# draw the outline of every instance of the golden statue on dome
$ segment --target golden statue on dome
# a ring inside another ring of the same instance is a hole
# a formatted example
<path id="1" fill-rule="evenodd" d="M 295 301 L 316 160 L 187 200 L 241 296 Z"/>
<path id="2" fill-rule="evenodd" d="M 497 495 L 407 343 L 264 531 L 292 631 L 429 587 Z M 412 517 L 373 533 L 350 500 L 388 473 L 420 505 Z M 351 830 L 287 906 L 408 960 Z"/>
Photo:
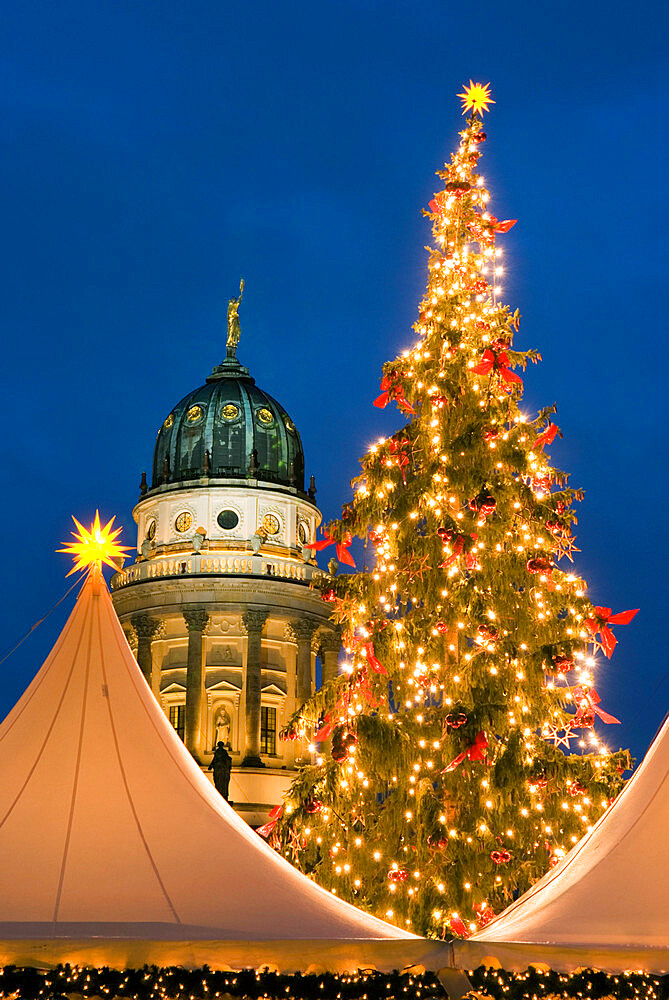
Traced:
<path id="1" fill-rule="evenodd" d="M 236 351 L 240 338 L 240 332 L 239 309 L 242 299 L 244 287 L 244 279 L 240 279 L 240 290 L 238 298 L 231 298 L 228 303 L 227 320 L 227 327 L 226 358 L 231 359 L 236 359 Z"/>

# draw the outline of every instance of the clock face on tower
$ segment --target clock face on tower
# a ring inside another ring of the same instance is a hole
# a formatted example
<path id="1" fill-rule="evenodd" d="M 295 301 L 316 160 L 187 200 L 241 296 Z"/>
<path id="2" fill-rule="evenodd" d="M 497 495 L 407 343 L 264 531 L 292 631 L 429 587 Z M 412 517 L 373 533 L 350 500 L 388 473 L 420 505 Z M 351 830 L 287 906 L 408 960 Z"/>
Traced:
<path id="1" fill-rule="evenodd" d="M 263 518 L 262 525 L 268 535 L 274 535 L 278 534 L 281 528 L 281 524 L 277 516 L 271 513 L 266 513 Z"/>
<path id="2" fill-rule="evenodd" d="M 193 522 L 192 514 L 188 511 L 183 511 L 175 518 L 175 528 L 177 532 L 182 533 L 186 532 L 191 526 Z"/>

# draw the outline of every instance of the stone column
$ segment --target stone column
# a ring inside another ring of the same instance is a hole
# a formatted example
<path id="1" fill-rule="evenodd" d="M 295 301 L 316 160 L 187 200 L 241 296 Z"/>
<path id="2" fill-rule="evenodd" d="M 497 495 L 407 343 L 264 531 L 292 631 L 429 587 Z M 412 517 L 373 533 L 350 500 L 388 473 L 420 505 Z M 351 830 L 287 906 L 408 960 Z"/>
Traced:
<path id="1" fill-rule="evenodd" d="M 204 682 L 205 678 L 203 648 L 203 636 L 210 617 L 202 608 L 182 611 L 188 633 L 185 721 L 184 743 L 199 764 L 202 745 L 201 725 L 204 702 Z"/>
<path id="2" fill-rule="evenodd" d="M 311 677 L 311 644 L 313 636 L 318 626 L 316 622 L 306 619 L 299 619 L 289 623 L 287 630 L 297 644 L 296 689 L 296 702 L 298 706 L 302 704 L 310 697 L 312 688 Z"/>
<path id="3" fill-rule="evenodd" d="M 338 673 L 338 657 L 341 647 L 341 634 L 339 630 L 331 630 L 320 633 L 320 651 L 322 667 L 322 684 L 324 685 L 335 678 Z"/>
<path id="4" fill-rule="evenodd" d="M 269 612 L 259 611 L 248 611 L 241 617 L 242 626 L 247 633 L 246 684 L 245 685 L 245 752 L 241 767 L 263 767 L 260 755 L 261 691 L 261 635 Z"/>
<path id="5" fill-rule="evenodd" d="M 138 613 L 131 618 L 131 624 L 137 636 L 137 647 L 136 658 L 139 666 L 148 684 L 153 690 L 152 679 L 153 666 L 152 659 L 152 641 L 161 624 L 159 620 L 153 619 L 148 614 Z"/>

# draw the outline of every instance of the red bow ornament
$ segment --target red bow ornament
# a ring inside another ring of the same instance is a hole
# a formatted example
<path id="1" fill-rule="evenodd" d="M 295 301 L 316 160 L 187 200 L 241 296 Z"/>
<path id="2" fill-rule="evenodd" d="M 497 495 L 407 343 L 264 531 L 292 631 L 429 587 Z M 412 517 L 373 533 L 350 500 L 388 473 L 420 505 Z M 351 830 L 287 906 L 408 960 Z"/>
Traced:
<path id="1" fill-rule="evenodd" d="M 545 445 L 550 445 L 553 441 L 559 432 L 559 428 L 554 423 L 549 423 L 544 432 L 537 437 L 533 445 L 533 450 L 542 450 Z"/>
<path id="2" fill-rule="evenodd" d="M 266 839 L 271 835 L 283 813 L 283 805 L 276 805 L 270 812 L 270 818 L 269 822 L 262 826 L 255 831 L 262 837 Z"/>
<path id="3" fill-rule="evenodd" d="M 579 685 L 573 688 L 573 696 L 577 706 L 577 712 L 574 718 L 574 724 L 578 725 L 581 720 L 594 713 L 600 717 L 603 722 L 610 724 L 620 724 L 620 720 L 601 709 L 598 706 L 601 700 L 596 690 Z"/>
<path id="4" fill-rule="evenodd" d="M 375 655 L 374 650 L 373 642 L 370 641 L 362 645 L 362 650 L 371 668 L 377 673 L 387 675 L 388 672 Z"/>
<path id="5" fill-rule="evenodd" d="M 612 624 L 628 624 L 634 617 L 640 609 L 629 610 L 613 615 L 611 608 L 595 606 L 594 610 L 595 616 L 584 621 L 585 627 L 595 636 L 600 633 L 600 644 L 606 656 L 610 659 L 617 642 L 616 638 L 609 627 Z"/>
<path id="6" fill-rule="evenodd" d="M 499 221 L 495 216 L 489 215 L 486 217 L 480 217 L 474 222 L 470 223 L 468 227 L 474 236 L 480 243 L 489 244 L 494 244 L 495 240 L 495 233 L 506 233 L 516 224 L 518 220 L 505 220 Z"/>
<path id="7" fill-rule="evenodd" d="M 466 759 L 470 761 L 485 761 L 488 742 L 484 732 L 480 731 L 475 738 L 474 742 L 467 747 L 464 751 L 455 758 L 443 769 L 442 773 L 446 773 L 454 770 Z"/>
<path id="8" fill-rule="evenodd" d="M 400 469 L 404 483 L 406 484 L 406 479 L 405 470 L 409 463 L 409 458 L 406 452 L 409 443 L 405 440 L 399 441 L 392 437 L 389 446 L 390 454 L 395 457 L 395 462 L 388 458 L 388 465 L 397 464 Z"/>
<path id="9" fill-rule="evenodd" d="M 467 570 L 473 570 L 481 568 L 476 558 L 470 550 L 472 545 L 478 538 L 478 534 L 472 533 L 469 537 L 473 540 L 466 548 L 467 536 L 460 534 L 452 535 L 450 539 L 451 555 L 439 565 L 439 568 L 448 568 L 462 556 L 464 556 L 465 564 Z M 445 539 L 448 537 L 445 532 L 441 537 Z"/>
<path id="10" fill-rule="evenodd" d="M 314 743 L 321 742 L 327 739 L 333 731 L 337 723 L 331 719 L 330 715 L 326 714 L 323 719 L 319 728 L 313 738 Z"/>
<path id="11" fill-rule="evenodd" d="M 469 938 L 470 934 L 466 926 L 460 917 L 456 913 L 450 918 L 448 926 L 453 933 L 465 938 Z"/>
<path id="12" fill-rule="evenodd" d="M 304 545 L 304 548 L 312 549 L 316 551 L 320 551 L 332 544 L 335 544 L 336 557 L 340 562 L 350 566 L 356 569 L 356 565 L 352 556 L 348 551 L 352 541 L 351 533 L 346 532 L 340 543 L 324 532 L 325 539 Z"/>
<path id="13" fill-rule="evenodd" d="M 522 379 L 508 367 L 509 361 L 509 357 L 506 351 L 502 351 L 495 353 L 492 349 L 488 348 L 483 352 L 482 361 L 470 370 L 475 374 L 479 374 L 483 375 L 495 373 L 499 376 L 501 380 L 507 383 L 522 384 Z"/>
<path id="14" fill-rule="evenodd" d="M 390 376 L 383 376 L 380 385 L 381 393 L 374 401 L 373 405 L 378 408 L 385 408 L 391 399 L 397 403 L 399 409 L 406 414 L 415 414 L 415 410 L 405 398 L 402 385 L 401 378 L 397 373 Z"/>

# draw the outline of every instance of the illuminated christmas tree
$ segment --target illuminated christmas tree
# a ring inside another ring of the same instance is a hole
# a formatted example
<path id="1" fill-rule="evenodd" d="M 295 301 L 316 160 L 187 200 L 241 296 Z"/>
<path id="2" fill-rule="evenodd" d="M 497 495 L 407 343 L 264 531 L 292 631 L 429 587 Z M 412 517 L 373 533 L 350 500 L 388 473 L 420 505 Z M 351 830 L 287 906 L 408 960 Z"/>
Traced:
<path id="1" fill-rule="evenodd" d="M 628 622 L 636 612 L 618 614 L 590 604 L 586 585 L 574 568 L 574 503 L 582 498 L 546 455 L 560 433 L 549 406 L 534 416 L 520 410 L 525 367 L 541 360 L 537 351 L 512 348 L 520 317 L 500 301 L 501 237 L 516 220 L 499 221 L 487 210 L 489 195 L 478 165 L 486 139 L 481 118 L 491 102 L 489 87 L 471 83 L 461 96 L 468 117 L 452 160 L 438 174 L 444 184 L 428 205 L 434 240 L 429 252 L 427 289 L 419 310 L 415 346 L 384 366 L 378 407 L 393 403 L 408 422 L 364 456 L 353 498 L 316 548 L 336 542 L 339 560 L 351 562 L 348 547 L 353 534 L 365 539 L 370 569 L 332 578 L 323 593 L 342 629 L 347 658 L 343 674 L 319 691 L 293 718 L 284 736 L 311 741 L 315 761 L 300 772 L 283 807 L 262 831 L 297 866 L 339 896 L 416 932 L 432 935 L 465 934 L 488 921 L 557 862 L 593 824 L 621 788 L 630 754 L 607 750 L 609 726 L 618 722 L 601 708 L 595 687 L 596 653 L 611 655 L 616 641 L 609 626 Z"/>

